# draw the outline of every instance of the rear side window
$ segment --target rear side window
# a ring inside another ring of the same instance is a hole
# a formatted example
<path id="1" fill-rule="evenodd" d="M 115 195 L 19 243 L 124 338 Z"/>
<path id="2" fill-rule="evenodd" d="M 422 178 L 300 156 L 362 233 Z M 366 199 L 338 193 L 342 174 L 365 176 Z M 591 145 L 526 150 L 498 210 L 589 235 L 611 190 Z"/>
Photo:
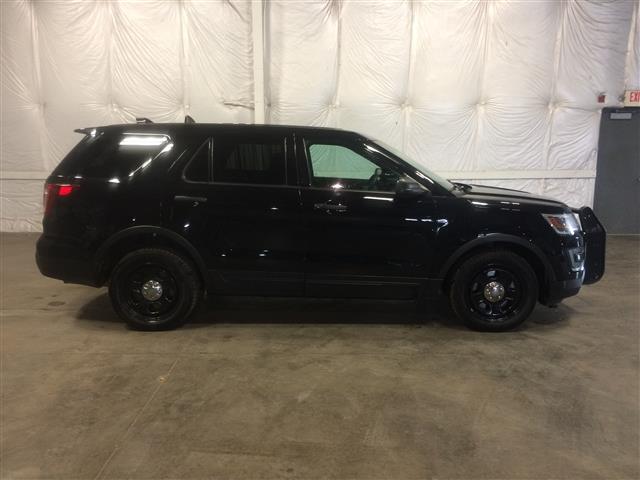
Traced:
<path id="1" fill-rule="evenodd" d="M 80 175 L 87 178 L 94 178 L 116 180 L 132 177 L 151 163 L 159 154 L 170 150 L 172 146 L 171 140 L 167 135 L 157 134 L 116 134 L 109 132 L 86 136 L 64 159 L 61 166 L 65 174 Z"/>
<path id="2" fill-rule="evenodd" d="M 273 185 L 286 185 L 286 160 L 285 137 L 263 136 L 249 137 L 243 136 L 241 137 L 223 137 L 215 138 L 213 142 L 213 169 L 212 176 L 213 182 Z"/>
<path id="3" fill-rule="evenodd" d="M 211 178 L 210 165 L 211 167 L 211 148 L 212 140 L 208 138 L 198 149 L 187 165 L 184 171 L 184 177 L 187 181 L 196 182 L 208 182 Z"/>

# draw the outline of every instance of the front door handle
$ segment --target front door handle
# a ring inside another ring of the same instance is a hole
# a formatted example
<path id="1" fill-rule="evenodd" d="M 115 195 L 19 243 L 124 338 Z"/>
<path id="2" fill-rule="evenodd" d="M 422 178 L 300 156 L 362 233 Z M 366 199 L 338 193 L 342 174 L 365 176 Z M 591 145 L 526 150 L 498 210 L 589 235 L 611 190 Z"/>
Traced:
<path id="1" fill-rule="evenodd" d="M 313 205 L 316 210 L 324 210 L 328 212 L 344 212 L 348 209 L 346 205 L 338 204 L 321 203 L 317 203 Z"/>
<path id="2" fill-rule="evenodd" d="M 177 195 L 173 197 L 175 201 L 183 201 L 199 203 L 204 203 L 208 202 L 206 197 L 190 196 L 181 195 Z"/>

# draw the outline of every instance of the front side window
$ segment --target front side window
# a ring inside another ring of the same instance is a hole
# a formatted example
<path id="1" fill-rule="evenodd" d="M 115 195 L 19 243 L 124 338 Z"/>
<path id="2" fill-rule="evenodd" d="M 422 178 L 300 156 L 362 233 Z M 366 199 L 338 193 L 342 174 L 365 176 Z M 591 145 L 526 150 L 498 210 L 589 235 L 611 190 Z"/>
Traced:
<path id="1" fill-rule="evenodd" d="M 281 137 L 273 137 L 253 138 L 240 137 L 236 139 L 227 137 L 213 139 L 213 182 L 251 184 L 276 185 L 286 185 L 286 158 L 285 139 Z"/>
<path id="2" fill-rule="evenodd" d="M 397 181 L 400 176 L 395 170 L 389 168 L 373 158 L 365 157 L 364 154 L 345 146 L 326 143 L 308 143 L 308 150 L 311 178 L 311 185 L 315 187 L 340 189 L 385 191 L 390 192 L 394 191 Z"/>

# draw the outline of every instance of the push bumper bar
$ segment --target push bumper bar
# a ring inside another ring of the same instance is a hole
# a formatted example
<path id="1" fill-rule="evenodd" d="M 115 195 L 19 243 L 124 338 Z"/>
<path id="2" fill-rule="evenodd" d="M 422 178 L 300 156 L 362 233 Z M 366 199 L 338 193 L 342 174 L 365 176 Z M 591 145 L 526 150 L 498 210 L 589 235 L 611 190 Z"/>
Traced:
<path id="1" fill-rule="evenodd" d="M 591 284 L 600 280 L 604 274 L 605 266 L 606 231 L 595 215 L 592 209 L 586 206 L 572 211 L 579 216 L 585 244 L 585 272 L 583 284 Z"/>

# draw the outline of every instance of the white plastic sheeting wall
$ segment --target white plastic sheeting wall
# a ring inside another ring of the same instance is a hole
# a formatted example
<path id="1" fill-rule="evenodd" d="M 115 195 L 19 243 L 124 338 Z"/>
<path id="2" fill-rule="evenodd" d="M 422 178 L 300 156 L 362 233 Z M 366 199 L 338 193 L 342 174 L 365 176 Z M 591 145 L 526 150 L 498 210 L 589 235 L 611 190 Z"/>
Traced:
<path id="1" fill-rule="evenodd" d="M 592 203 L 600 111 L 603 106 L 616 106 L 625 88 L 640 88 L 640 32 L 637 0 L 603 1 L 521 1 L 445 2 L 265 1 L 262 20 L 248 1 L 2 1 L 2 91 L 0 192 L 2 204 L 0 230 L 40 230 L 42 180 L 78 139 L 73 128 L 131 121 L 138 115 L 158 121 L 182 121 L 187 113 L 200 122 L 251 122 L 264 116 L 268 123 L 308 124 L 353 129 L 388 142 L 449 177 L 518 188 L 554 196 L 574 205 Z M 600 93 L 607 95 L 604 104 L 597 101 Z M 254 96 L 264 90 L 265 99 Z"/>

